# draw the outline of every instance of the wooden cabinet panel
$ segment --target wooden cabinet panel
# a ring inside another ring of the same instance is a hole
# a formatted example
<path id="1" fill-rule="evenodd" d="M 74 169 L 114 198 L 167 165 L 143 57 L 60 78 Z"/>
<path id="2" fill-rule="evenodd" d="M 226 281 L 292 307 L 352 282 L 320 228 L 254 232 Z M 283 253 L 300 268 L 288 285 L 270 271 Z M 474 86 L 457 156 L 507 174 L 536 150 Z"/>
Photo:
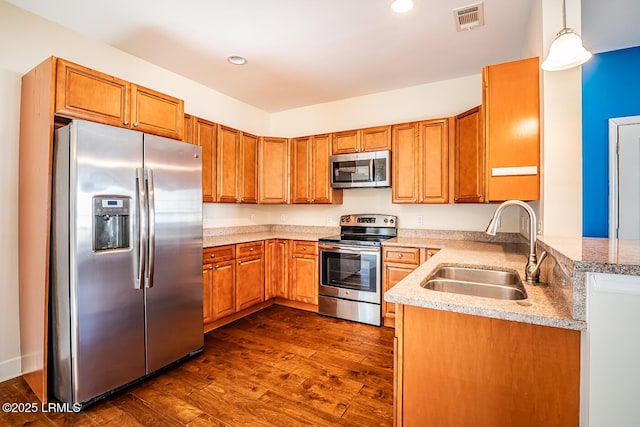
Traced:
<path id="1" fill-rule="evenodd" d="M 334 133 L 333 136 L 332 152 L 335 156 L 335 154 L 339 154 L 354 153 L 360 151 L 360 132 L 357 130 L 351 130 L 349 131 L 345 131 Z"/>
<path id="2" fill-rule="evenodd" d="M 182 100 L 161 93 L 132 83 L 131 88 L 132 107 L 131 105 L 131 122 L 132 128 L 139 131 L 181 140 L 183 136 L 183 126 L 184 104 Z"/>
<path id="3" fill-rule="evenodd" d="M 448 203 L 448 185 L 448 165 L 449 159 L 448 155 L 449 135 L 449 130 L 448 119 L 439 119 L 420 122 L 419 126 L 419 130 L 422 154 L 421 169 L 422 175 L 420 203 Z"/>
<path id="4" fill-rule="evenodd" d="M 318 265 L 317 242 L 295 241 L 291 242 L 292 253 L 291 274 L 290 272 L 291 282 L 291 298 L 295 301 L 316 305 L 318 304 Z"/>
<path id="5" fill-rule="evenodd" d="M 331 188 L 330 173 L 330 165 L 331 135 L 325 134 L 292 139 L 291 161 L 292 169 L 292 203 L 342 203 L 342 191 Z"/>
<path id="6" fill-rule="evenodd" d="M 361 130 L 361 151 L 365 151 L 369 152 L 372 151 L 391 150 L 391 126 L 378 126 L 380 127 L 367 128 Z"/>
<path id="7" fill-rule="evenodd" d="M 281 138 L 261 137 L 259 143 L 259 203 L 268 204 L 284 204 L 288 203 L 289 197 L 289 143 L 287 138 Z"/>
<path id="8" fill-rule="evenodd" d="M 213 317 L 213 321 L 235 313 L 236 307 L 236 291 L 235 287 L 236 277 L 236 264 L 235 260 L 228 260 L 214 263 L 212 272 L 213 288 Z"/>
<path id="9" fill-rule="evenodd" d="M 454 203 L 479 203 L 484 201 L 484 145 L 482 116 L 480 107 L 476 107 L 456 116 L 456 126 L 454 150 Z"/>
<path id="10" fill-rule="evenodd" d="M 192 117 L 193 124 L 194 142 L 202 148 L 202 172 L 203 202 L 215 202 L 216 158 L 216 124 L 199 118 Z"/>
<path id="11" fill-rule="evenodd" d="M 237 203 L 238 185 L 238 167 L 239 151 L 240 131 L 225 126 L 219 125 L 217 135 L 217 187 L 216 198 L 218 202 Z"/>
<path id="12" fill-rule="evenodd" d="M 253 242 L 243 243 L 236 245 L 236 257 L 238 258 L 253 257 L 258 255 L 262 255 L 264 252 L 264 241 L 257 241 Z"/>
<path id="13" fill-rule="evenodd" d="M 214 321 L 213 292 L 213 264 L 203 264 L 203 323 L 205 324 Z"/>
<path id="14" fill-rule="evenodd" d="M 55 110 L 56 114 L 76 118 L 84 119 L 121 127 L 128 127 L 130 118 L 130 86 L 128 82 L 70 62 L 62 59 L 57 59 L 56 72 L 56 83 Z"/>
<path id="15" fill-rule="evenodd" d="M 394 355 L 398 385 L 398 400 L 395 408 L 398 425 L 410 426 L 439 425 L 508 426 L 579 426 L 580 374 L 580 331 L 522 323 L 403 305 L 398 305 L 400 322 L 397 326 L 398 349 Z"/>
<path id="16" fill-rule="evenodd" d="M 499 201 L 511 199 L 530 200 L 538 200 L 540 196 L 540 152 L 539 119 L 540 108 L 539 101 L 539 60 L 537 57 L 518 61 L 488 66 L 483 69 L 483 102 L 485 126 L 486 162 L 486 201 Z M 511 168 L 513 167 L 536 167 L 537 173 L 530 175 L 517 175 L 497 176 L 495 168 Z"/>
<path id="17" fill-rule="evenodd" d="M 288 248 L 289 244 L 287 240 L 275 239 L 271 239 L 266 242 L 266 253 L 265 284 L 265 299 L 277 298 L 290 299 L 289 293 L 288 278 L 289 252 Z"/>
<path id="18" fill-rule="evenodd" d="M 390 246 L 383 248 L 383 262 L 389 262 L 405 264 L 420 265 L 420 249 L 411 247 L 400 247 Z"/>
<path id="19" fill-rule="evenodd" d="M 292 166 L 291 181 L 291 202 L 295 204 L 304 203 L 310 203 L 312 198 L 311 184 L 312 180 L 312 170 L 311 153 L 312 137 L 304 137 L 292 139 L 291 146 L 291 162 Z"/>
<path id="20" fill-rule="evenodd" d="M 418 127 L 417 123 L 393 125 L 392 132 L 392 203 L 414 203 L 418 202 L 420 170 L 418 162 L 419 150 Z"/>
<path id="21" fill-rule="evenodd" d="M 261 254 L 256 256 L 237 259 L 236 297 L 236 311 L 240 311 L 247 308 L 264 301 L 264 258 Z"/>
<path id="22" fill-rule="evenodd" d="M 194 134 L 194 123 L 196 118 L 188 114 L 184 114 L 183 129 L 183 136 L 182 141 L 191 144 L 197 145 Z"/>
<path id="23" fill-rule="evenodd" d="M 240 167 L 239 173 L 240 175 L 238 179 L 240 192 L 239 197 L 241 203 L 257 203 L 258 199 L 258 175 L 257 171 L 258 161 L 258 137 L 247 133 L 242 132 L 240 143 L 240 159 L 239 163 Z"/>
<path id="24" fill-rule="evenodd" d="M 206 248 L 203 252 L 203 264 L 211 263 L 221 261 L 226 261 L 235 259 L 235 245 L 227 245 L 225 246 L 221 246 L 210 248 Z"/>
<path id="25" fill-rule="evenodd" d="M 370 151 L 391 150 L 391 126 L 380 126 L 376 127 L 338 132 L 333 134 L 332 154 L 343 154 Z"/>

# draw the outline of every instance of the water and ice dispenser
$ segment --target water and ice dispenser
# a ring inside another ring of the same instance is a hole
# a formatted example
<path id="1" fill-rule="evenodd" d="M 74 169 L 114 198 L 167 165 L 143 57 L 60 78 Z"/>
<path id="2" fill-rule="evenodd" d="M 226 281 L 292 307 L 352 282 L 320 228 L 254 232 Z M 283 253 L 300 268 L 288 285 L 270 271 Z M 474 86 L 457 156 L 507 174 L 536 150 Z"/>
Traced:
<path id="1" fill-rule="evenodd" d="M 130 236 L 131 231 L 130 222 L 130 198 L 117 196 L 97 196 L 93 198 L 94 217 L 93 215 L 93 250 L 97 252 L 101 251 L 125 248 L 129 248 L 131 239 Z"/>

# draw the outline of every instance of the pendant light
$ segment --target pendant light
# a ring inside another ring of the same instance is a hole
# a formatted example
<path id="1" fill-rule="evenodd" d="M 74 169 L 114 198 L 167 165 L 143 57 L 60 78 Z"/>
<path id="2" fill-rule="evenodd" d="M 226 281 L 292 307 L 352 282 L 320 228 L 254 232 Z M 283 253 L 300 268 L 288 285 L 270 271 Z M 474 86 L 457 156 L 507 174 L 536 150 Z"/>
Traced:
<path id="1" fill-rule="evenodd" d="M 407 12 L 413 8 L 414 4 L 413 0 L 396 0 L 392 3 L 391 7 L 394 12 L 399 13 L 403 13 Z"/>
<path id="2" fill-rule="evenodd" d="M 578 66 L 588 61 L 592 56 L 591 52 L 584 48 L 580 36 L 572 29 L 566 27 L 566 0 L 563 0 L 563 29 L 557 33 L 555 39 L 550 47 L 548 56 L 542 64 L 542 69 L 546 71 L 559 71 L 564 70 Z"/>

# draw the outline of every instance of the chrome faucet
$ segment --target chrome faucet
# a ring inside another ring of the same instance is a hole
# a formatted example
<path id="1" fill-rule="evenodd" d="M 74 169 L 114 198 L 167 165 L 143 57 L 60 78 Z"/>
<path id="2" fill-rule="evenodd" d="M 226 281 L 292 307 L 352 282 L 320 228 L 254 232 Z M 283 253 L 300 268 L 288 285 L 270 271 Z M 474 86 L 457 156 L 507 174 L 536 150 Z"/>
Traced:
<path id="1" fill-rule="evenodd" d="M 542 252 L 539 260 L 537 259 L 536 248 L 537 225 L 535 213 L 529 205 L 519 200 L 508 200 L 499 205 L 489 223 L 486 230 L 487 234 L 495 236 L 498 228 L 498 220 L 503 210 L 510 206 L 519 206 L 525 210 L 529 217 L 529 250 L 528 261 L 525 268 L 526 281 L 530 283 L 539 283 L 540 266 L 547 254 L 546 250 Z"/>

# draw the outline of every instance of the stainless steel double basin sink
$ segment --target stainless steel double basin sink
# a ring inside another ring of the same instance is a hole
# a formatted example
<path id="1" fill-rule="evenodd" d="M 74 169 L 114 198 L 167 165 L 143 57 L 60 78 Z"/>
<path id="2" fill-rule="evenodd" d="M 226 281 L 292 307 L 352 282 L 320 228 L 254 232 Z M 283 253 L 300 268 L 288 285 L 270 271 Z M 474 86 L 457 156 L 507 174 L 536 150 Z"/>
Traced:
<path id="1" fill-rule="evenodd" d="M 493 270 L 476 267 L 450 266 L 442 266 L 435 271 L 421 286 L 426 289 L 437 291 L 506 300 L 522 300 L 527 298 L 527 293 L 517 272 L 506 270 Z"/>

